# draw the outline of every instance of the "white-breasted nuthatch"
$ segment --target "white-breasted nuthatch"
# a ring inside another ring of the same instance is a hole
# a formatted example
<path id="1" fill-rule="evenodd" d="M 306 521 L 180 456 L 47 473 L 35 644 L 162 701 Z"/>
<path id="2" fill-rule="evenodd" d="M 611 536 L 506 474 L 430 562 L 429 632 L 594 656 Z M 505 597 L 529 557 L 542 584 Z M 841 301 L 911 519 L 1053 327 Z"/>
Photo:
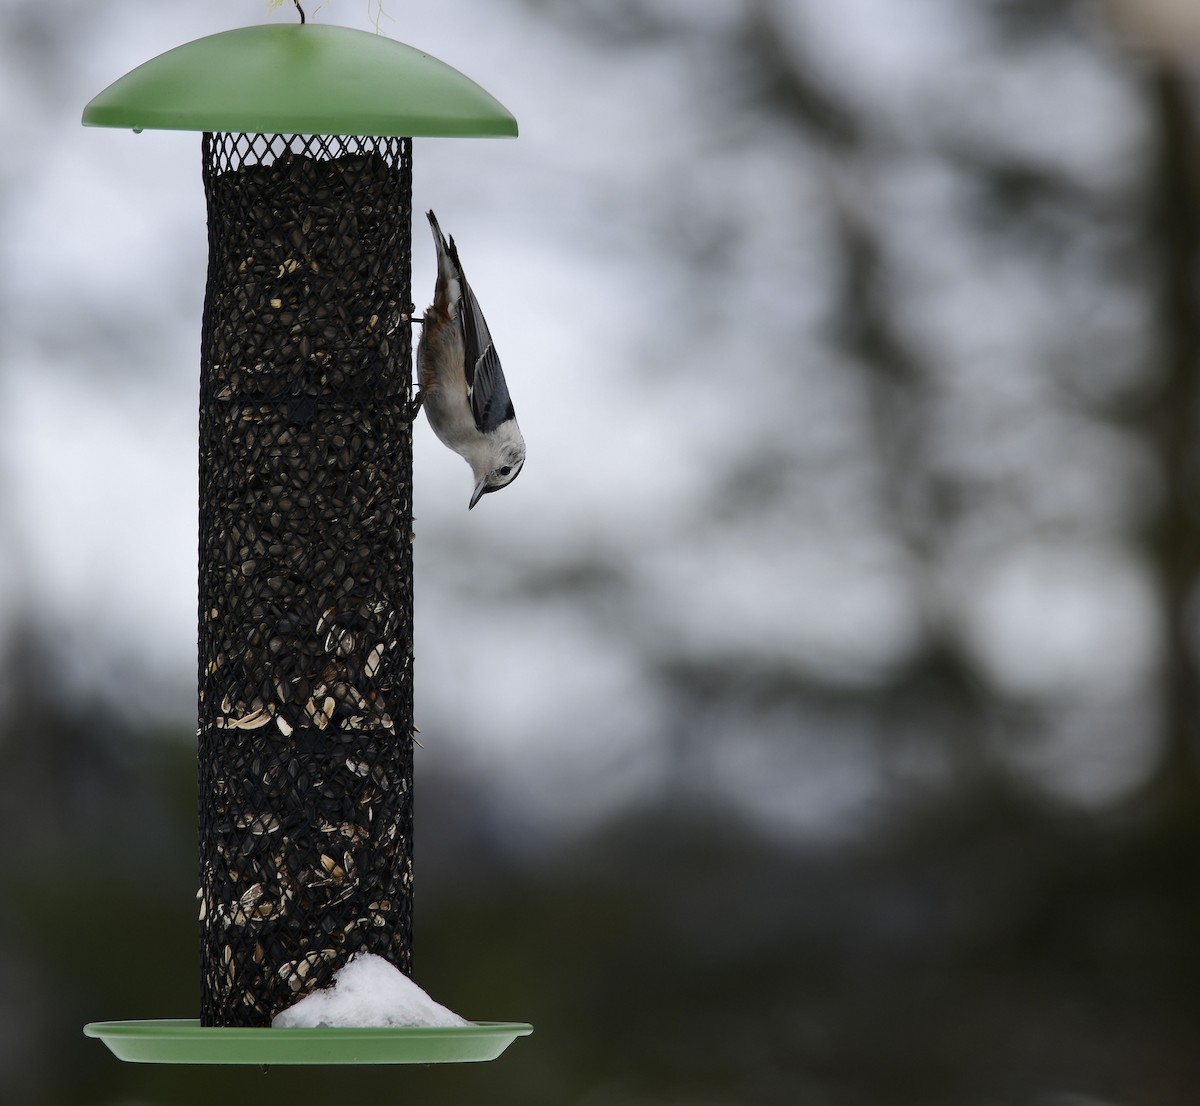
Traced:
<path id="1" fill-rule="evenodd" d="M 454 240 L 445 238 L 432 210 L 426 213 L 432 230 L 437 256 L 437 276 L 433 303 L 425 312 L 417 358 L 419 392 L 415 403 L 423 408 L 436 437 L 470 464 L 475 482 L 468 509 L 473 508 L 483 495 L 504 488 L 517 477 L 525 461 L 526 451 L 504 375 L 487 324 L 463 272 Z"/>

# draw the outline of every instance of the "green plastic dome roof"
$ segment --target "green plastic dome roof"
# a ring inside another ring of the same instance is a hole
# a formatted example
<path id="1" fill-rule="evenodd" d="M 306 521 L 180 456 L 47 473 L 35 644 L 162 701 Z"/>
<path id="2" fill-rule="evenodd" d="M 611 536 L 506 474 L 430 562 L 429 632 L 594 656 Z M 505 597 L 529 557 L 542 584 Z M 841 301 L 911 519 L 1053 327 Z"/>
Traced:
<path id="1" fill-rule="evenodd" d="M 332 25 L 272 24 L 236 29 L 208 36 L 167 51 L 121 77 L 89 102 L 83 113 L 83 125 L 125 128 L 296 134 L 386 136 L 515 137 L 517 122 L 504 106 L 472 80 L 438 59 L 382 35 Z"/>

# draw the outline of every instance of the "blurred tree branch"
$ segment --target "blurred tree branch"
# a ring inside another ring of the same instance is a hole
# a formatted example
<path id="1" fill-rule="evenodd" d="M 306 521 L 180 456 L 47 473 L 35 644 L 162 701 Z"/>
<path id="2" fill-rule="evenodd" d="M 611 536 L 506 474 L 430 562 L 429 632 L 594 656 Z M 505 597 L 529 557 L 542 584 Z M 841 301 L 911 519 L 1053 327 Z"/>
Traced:
<path id="1" fill-rule="evenodd" d="M 1192 89 L 1183 74 L 1164 62 L 1150 76 L 1148 94 L 1154 110 L 1156 157 L 1151 169 L 1148 230 L 1160 271 L 1156 299 L 1162 373 L 1158 393 L 1146 413 L 1147 433 L 1161 462 L 1165 486 L 1162 504 L 1149 536 L 1150 554 L 1158 580 L 1165 626 L 1162 683 L 1164 713 L 1162 750 L 1152 786 L 1156 803 L 1168 814 L 1200 815 L 1200 766 L 1197 762 L 1197 728 L 1200 723 L 1200 699 L 1193 620 L 1200 552 L 1200 453 L 1197 443 L 1197 416 L 1200 411 L 1200 325 L 1197 292 L 1200 280 L 1200 175 L 1198 157 L 1200 139 Z"/>

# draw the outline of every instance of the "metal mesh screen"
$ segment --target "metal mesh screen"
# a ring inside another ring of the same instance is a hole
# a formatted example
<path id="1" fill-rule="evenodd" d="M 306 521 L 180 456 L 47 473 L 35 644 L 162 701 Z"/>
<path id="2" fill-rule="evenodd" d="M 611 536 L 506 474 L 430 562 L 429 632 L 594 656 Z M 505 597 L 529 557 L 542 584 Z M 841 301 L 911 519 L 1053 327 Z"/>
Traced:
<path id="1" fill-rule="evenodd" d="M 359 949 L 380 954 L 406 972 L 411 970 L 412 682 L 410 315 L 411 139 L 205 134 L 203 148 L 210 254 L 203 325 L 200 403 L 199 675 L 201 1024 L 260 1027 L 303 994 L 328 984 L 334 971 Z"/>

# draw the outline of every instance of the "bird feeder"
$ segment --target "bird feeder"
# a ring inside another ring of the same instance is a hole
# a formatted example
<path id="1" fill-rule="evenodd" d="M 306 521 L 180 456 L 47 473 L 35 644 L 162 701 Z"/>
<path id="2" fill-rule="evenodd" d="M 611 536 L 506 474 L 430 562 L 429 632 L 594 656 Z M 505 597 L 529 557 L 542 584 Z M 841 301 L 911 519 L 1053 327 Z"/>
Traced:
<path id="1" fill-rule="evenodd" d="M 357 952 L 374 953 L 411 975 L 413 876 L 413 628 L 411 358 L 411 161 L 413 136 L 515 136 L 514 117 L 477 84 L 435 58 L 383 36 L 332 26 L 297 24 L 246 27 L 200 39 L 160 55 L 119 79 L 86 105 L 84 125 L 201 131 L 209 247 L 201 347 L 199 467 L 198 735 L 201 988 L 199 1020 L 93 1023 L 86 1028 L 124 1059 L 154 1062 L 227 1063 L 419 1062 L 491 1059 L 531 1027 L 524 1023 L 479 1023 L 462 1027 L 271 1029 L 271 1018 L 329 982 Z"/>

